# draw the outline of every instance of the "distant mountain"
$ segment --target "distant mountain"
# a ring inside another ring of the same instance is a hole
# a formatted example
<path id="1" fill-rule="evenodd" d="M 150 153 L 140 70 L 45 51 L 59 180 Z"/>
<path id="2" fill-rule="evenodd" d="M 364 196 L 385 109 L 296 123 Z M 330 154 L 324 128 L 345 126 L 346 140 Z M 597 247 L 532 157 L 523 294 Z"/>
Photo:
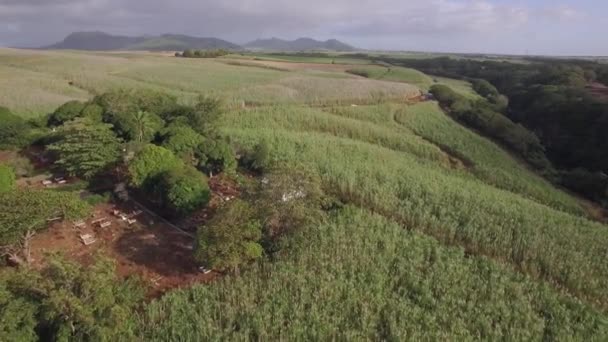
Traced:
<path id="1" fill-rule="evenodd" d="M 300 38 L 292 41 L 275 38 L 269 39 L 259 39 L 244 45 L 246 48 L 255 49 L 281 51 L 300 51 L 321 50 L 344 51 L 354 51 L 357 49 L 352 46 L 334 39 L 323 41 L 319 41 L 309 38 Z"/>
<path id="2" fill-rule="evenodd" d="M 133 37 L 112 35 L 102 32 L 77 32 L 69 35 L 61 42 L 43 48 L 46 49 L 62 49 L 85 50 L 138 50 L 167 51 L 191 49 L 212 49 L 243 50 L 240 46 L 221 39 L 213 38 L 202 38 L 183 35 L 171 34 L 166 34 L 159 36 L 147 36 Z"/>

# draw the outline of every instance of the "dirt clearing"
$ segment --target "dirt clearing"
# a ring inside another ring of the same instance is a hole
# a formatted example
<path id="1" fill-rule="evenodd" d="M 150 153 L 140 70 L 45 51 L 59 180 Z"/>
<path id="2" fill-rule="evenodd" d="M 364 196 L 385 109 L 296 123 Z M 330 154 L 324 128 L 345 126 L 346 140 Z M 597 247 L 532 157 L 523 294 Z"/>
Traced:
<path id="1" fill-rule="evenodd" d="M 59 252 L 70 259 L 86 264 L 92 262 L 97 254 L 101 253 L 115 260 L 118 274 L 124 277 L 132 275 L 140 276 L 149 286 L 149 296 L 157 296 L 173 288 L 187 286 L 200 282 L 208 282 L 215 278 L 218 274 L 212 273 L 206 275 L 201 273 L 193 257 L 193 248 L 194 238 L 175 229 L 131 203 L 117 206 L 105 204 L 97 206 L 93 215 L 85 221 L 81 229 L 74 228 L 74 222 L 63 222 L 54 224 L 46 231 L 38 234 L 31 240 L 31 246 L 34 268 L 40 268 L 44 266 L 49 253 Z M 116 215 L 114 211 L 128 215 L 138 222 L 131 224 Z M 95 242 L 86 247 L 81 238 L 84 234 L 94 237 Z M 98 221 L 112 223 L 107 227 L 101 228 Z M 132 215 L 141 211 L 138 215 Z"/>

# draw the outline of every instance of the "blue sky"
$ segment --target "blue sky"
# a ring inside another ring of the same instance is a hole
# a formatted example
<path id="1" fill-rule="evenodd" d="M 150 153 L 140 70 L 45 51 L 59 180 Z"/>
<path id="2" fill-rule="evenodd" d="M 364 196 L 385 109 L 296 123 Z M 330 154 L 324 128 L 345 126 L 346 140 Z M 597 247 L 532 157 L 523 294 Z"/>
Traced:
<path id="1" fill-rule="evenodd" d="M 608 29 L 608 0 L 565 0 L 561 1 L 535 0 L 319 0 L 296 1 L 276 0 L 234 0 L 228 1 L 186 0 L 0 0 L 0 46 L 42 46 L 58 41 L 71 32 L 97 30 L 117 34 L 135 35 L 169 33 L 180 33 L 201 36 L 214 36 L 241 43 L 254 39 L 274 36 L 290 39 L 305 36 L 322 39 L 337 38 L 362 48 L 396 50 L 438 51 L 559 55 L 608 55 L 608 39 L 604 34 Z"/>

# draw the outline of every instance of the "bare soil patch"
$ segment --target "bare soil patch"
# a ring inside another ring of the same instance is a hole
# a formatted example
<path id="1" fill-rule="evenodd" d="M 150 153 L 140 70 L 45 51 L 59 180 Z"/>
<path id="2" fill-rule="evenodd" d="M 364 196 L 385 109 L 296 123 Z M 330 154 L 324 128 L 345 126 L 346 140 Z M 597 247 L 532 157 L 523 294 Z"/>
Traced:
<path id="1" fill-rule="evenodd" d="M 595 82 L 590 84 L 587 88 L 589 90 L 591 94 L 602 100 L 607 101 L 608 101 L 608 86 L 605 85 L 601 83 Z"/>
<path id="2" fill-rule="evenodd" d="M 85 265 L 91 263 L 99 252 L 110 257 L 116 261 L 118 275 L 125 277 L 135 275 L 141 277 L 149 286 L 149 296 L 157 296 L 173 288 L 188 286 L 195 283 L 212 281 L 217 273 L 203 274 L 198 270 L 198 266 L 193 257 L 194 238 L 177 230 L 144 211 L 135 217 L 137 223 L 130 225 L 112 212 L 117 210 L 123 213 L 132 213 L 140 209 L 132 203 L 117 206 L 106 204 L 97 206 L 93 215 L 85 221 L 86 226 L 81 229 L 75 229 L 72 222 L 62 222 L 54 224 L 45 232 L 37 234 L 31 241 L 31 250 L 35 268 L 42 268 L 48 259 L 48 254 L 58 252 Z M 80 237 L 85 234 L 93 235 L 97 241 L 86 247 Z M 111 225 L 105 228 L 101 228 L 93 222 L 105 217 Z"/>

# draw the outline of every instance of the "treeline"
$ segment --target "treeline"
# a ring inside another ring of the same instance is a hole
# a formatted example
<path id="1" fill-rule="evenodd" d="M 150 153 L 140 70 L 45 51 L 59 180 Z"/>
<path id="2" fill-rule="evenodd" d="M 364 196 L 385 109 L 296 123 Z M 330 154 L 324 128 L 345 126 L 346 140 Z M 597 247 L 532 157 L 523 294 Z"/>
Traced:
<path id="1" fill-rule="evenodd" d="M 507 98 L 498 101 L 508 105 L 503 112 L 508 118 L 535 133 L 544 147 L 548 158 L 559 171 L 558 176 L 560 183 L 596 201 L 605 202 L 608 198 L 608 141 L 605 137 L 605 133 L 608 129 L 608 101 L 592 94 L 587 87 L 594 82 L 608 84 L 608 65 L 589 61 L 531 60 L 527 63 L 520 63 L 458 59 L 446 57 L 431 59 L 399 59 L 386 57 L 385 61 L 398 65 L 415 68 L 429 74 L 469 80 L 475 84 L 479 78 L 496 89 Z"/>
<path id="2" fill-rule="evenodd" d="M 230 51 L 222 49 L 208 50 L 199 50 L 187 49 L 181 53 L 176 51 L 175 57 L 194 58 L 215 58 L 223 56 L 230 54 Z"/>
<path id="3" fill-rule="evenodd" d="M 500 95 L 496 89 L 484 80 L 476 80 L 472 86 L 486 98 L 477 100 L 470 99 L 456 92 L 446 85 L 435 85 L 431 87 L 430 91 L 440 104 L 452 117 L 468 126 L 473 128 L 494 139 L 521 155 L 525 160 L 548 176 L 552 175 L 552 166 L 546 156 L 544 147 L 536 135 L 521 125 L 515 123 L 499 111 L 506 109 L 508 101 L 504 96 Z"/>

